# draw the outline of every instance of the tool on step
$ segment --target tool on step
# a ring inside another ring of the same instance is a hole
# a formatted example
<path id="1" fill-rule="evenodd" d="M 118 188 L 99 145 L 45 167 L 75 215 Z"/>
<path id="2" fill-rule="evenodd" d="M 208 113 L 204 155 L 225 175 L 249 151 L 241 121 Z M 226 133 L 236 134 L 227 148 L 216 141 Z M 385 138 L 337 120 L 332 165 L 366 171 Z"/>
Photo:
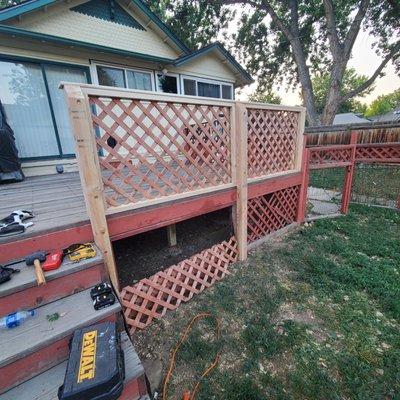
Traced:
<path id="1" fill-rule="evenodd" d="M 119 398 L 123 388 L 123 383 L 125 376 L 124 354 L 121 345 L 120 335 L 117 330 L 115 323 L 110 322 L 106 322 L 76 330 L 74 333 L 70 348 L 70 353 L 63 385 L 58 389 L 58 398 L 61 400 L 77 400 L 81 399 L 90 400 L 111 400 Z"/>
<path id="2" fill-rule="evenodd" d="M 107 294 L 112 292 L 112 288 L 110 284 L 106 282 L 102 282 L 91 289 L 90 294 L 90 295 L 93 301 L 96 297 L 106 294 Z"/>
<path id="3" fill-rule="evenodd" d="M 38 286 L 39 286 L 46 283 L 45 277 L 42 268 L 41 263 L 45 261 L 46 259 L 46 252 L 42 251 L 38 251 L 26 257 L 25 261 L 28 266 L 34 265 L 35 269 L 35 273 Z"/>
<path id="4" fill-rule="evenodd" d="M 73 244 L 71 245 L 63 251 L 64 255 L 64 256 L 68 256 L 69 260 L 73 262 L 78 262 L 87 259 L 92 258 L 96 256 L 96 249 L 95 249 L 93 244 L 91 243 L 86 243 L 82 244 L 80 243 L 76 243 L 78 244 Z"/>
<path id="5" fill-rule="evenodd" d="M 26 229 L 34 224 L 31 222 L 25 223 L 24 221 L 27 219 L 33 218 L 34 214 L 30 211 L 26 210 L 15 210 L 10 214 L 6 217 L 0 220 L 0 236 L 9 236 L 25 232 Z"/>
<path id="6" fill-rule="evenodd" d="M 115 295 L 112 293 L 108 293 L 95 297 L 93 300 L 93 305 L 96 311 L 112 305 L 115 303 Z"/>
<path id="7" fill-rule="evenodd" d="M 42 269 L 46 272 L 58 269 L 61 265 L 64 257 L 63 251 L 59 250 L 57 251 L 53 251 L 48 254 L 45 261 L 42 265 Z"/>
<path id="8" fill-rule="evenodd" d="M 4 265 L 0 265 L 0 284 L 4 283 L 10 280 L 12 275 L 15 273 L 19 273 L 20 271 L 19 269 L 15 269 L 8 266 L 16 264 L 21 261 L 15 261 Z"/>

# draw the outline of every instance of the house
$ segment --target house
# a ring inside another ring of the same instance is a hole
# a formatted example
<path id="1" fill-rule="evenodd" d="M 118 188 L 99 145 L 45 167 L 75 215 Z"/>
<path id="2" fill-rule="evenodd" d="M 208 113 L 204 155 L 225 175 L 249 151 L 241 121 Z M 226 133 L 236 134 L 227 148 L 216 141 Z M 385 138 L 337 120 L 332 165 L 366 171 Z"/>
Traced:
<path id="1" fill-rule="evenodd" d="M 358 115 L 354 113 L 350 112 L 351 113 L 342 113 L 335 115 L 334 122 L 333 120 L 333 125 L 344 125 L 353 124 L 370 123 L 371 121 Z"/>
<path id="2" fill-rule="evenodd" d="M 394 122 L 392 123 L 399 122 L 400 122 L 400 106 L 399 106 L 394 109 L 384 114 L 375 116 L 370 118 L 374 121 L 373 122 L 387 123 Z"/>
<path id="3" fill-rule="evenodd" d="M 24 170 L 27 175 L 55 172 L 55 166 L 61 163 L 66 171 L 75 169 L 74 146 L 63 92 L 59 88 L 59 81 L 89 83 L 134 89 L 226 99 L 234 99 L 234 89 L 252 83 L 252 78 L 220 43 L 214 43 L 193 52 L 140 0 L 29 0 L 17 5 L 0 10 L 0 99 L 5 107 L 8 121 L 14 131 Z"/>

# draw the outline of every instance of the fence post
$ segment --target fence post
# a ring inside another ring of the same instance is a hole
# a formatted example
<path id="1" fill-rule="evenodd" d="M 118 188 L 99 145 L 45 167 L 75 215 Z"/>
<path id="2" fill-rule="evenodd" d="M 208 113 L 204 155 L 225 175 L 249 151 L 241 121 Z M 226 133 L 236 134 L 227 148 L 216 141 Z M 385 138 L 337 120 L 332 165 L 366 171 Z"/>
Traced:
<path id="1" fill-rule="evenodd" d="M 306 215 L 308 191 L 309 179 L 310 169 L 309 171 L 310 157 L 310 151 L 306 147 L 306 141 L 304 141 L 304 146 L 302 156 L 302 165 L 301 169 L 302 175 L 302 179 L 300 188 L 298 208 L 296 218 L 296 222 L 300 223 L 304 221 Z"/>
<path id="2" fill-rule="evenodd" d="M 348 213 L 349 206 L 351 198 L 351 192 L 354 173 L 355 167 L 355 159 L 358 134 L 356 131 L 352 131 L 350 137 L 350 144 L 352 145 L 351 152 L 351 165 L 346 167 L 345 170 L 344 182 L 343 189 L 341 207 L 341 213 L 346 214 Z"/>
<path id="3" fill-rule="evenodd" d="M 68 107 L 71 124 L 75 140 L 76 155 L 78 163 L 81 182 L 85 200 L 86 207 L 90 220 L 95 242 L 102 253 L 104 261 L 106 267 L 112 283 L 117 292 L 119 291 L 119 283 L 112 246 L 109 235 L 105 212 L 106 210 L 103 194 L 104 190 L 98 157 L 97 148 L 95 140 L 95 133 L 93 128 L 90 107 L 88 99 L 84 94 L 79 86 L 69 85 L 65 84 L 64 89 Z"/>
<path id="4" fill-rule="evenodd" d="M 248 196 L 247 189 L 247 177 L 248 173 L 247 158 L 247 109 L 242 103 L 235 102 L 235 131 L 234 133 L 236 141 L 236 164 L 234 168 L 236 172 L 236 187 L 237 191 L 236 204 L 236 235 L 238 246 L 238 256 L 240 261 L 243 261 L 247 259 L 247 200 Z"/>

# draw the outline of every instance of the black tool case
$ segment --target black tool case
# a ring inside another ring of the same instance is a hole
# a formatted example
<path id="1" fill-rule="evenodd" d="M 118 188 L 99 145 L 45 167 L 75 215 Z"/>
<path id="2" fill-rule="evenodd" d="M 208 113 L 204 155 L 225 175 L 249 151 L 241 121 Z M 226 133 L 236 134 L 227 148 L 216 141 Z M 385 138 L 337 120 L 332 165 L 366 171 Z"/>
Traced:
<path id="1" fill-rule="evenodd" d="M 117 331 L 115 323 L 106 322 L 75 330 L 71 344 L 71 349 L 64 381 L 63 385 L 59 388 L 58 397 L 61 400 L 113 400 L 119 397 L 123 389 L 123 382 L 125 374 L 123 352 L 121 345 L 120 337 Z"/>

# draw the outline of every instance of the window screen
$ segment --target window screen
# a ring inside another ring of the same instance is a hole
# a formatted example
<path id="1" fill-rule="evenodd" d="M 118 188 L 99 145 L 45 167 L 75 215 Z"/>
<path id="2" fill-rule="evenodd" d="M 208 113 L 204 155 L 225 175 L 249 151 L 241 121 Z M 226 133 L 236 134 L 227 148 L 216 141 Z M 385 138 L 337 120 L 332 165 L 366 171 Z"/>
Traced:
<path id="1" fill-rule="evenodd" d="M 222 98 L 225 99 L 232 99 L 232 87 L 229 85 L 222 85 Z"/>
<path id="2" fill-rule="evenodd" d="M 151 79 L 151 75 L 150 73 L 128 70 L 127 71 L 127 75 L 128 87 L 132 89 L 144 90 L 148 90 L 148 91 L 152 90 Z"/>
<path id="3" fill-rule="evenodd" d="M 126 88 L 125 81 L 124 70 L 120 69 L 101 66 L 97 66 L 97 71 L 99 84 L 101 85 Z"/>
<path id="4" fill-rule="evenodd" d="M 184 79 L 184 94 L 187 95 L 191 95 L 196 96 L 196 80 Z"/>
<path id="5" fill-rule="evenodd" d="M 220 85 L 216 84 L 207 83 L 201 82 L 197 82 L 198 93 L 198 97 L 199 96 L 205 97 L 220 98 Z"/>

